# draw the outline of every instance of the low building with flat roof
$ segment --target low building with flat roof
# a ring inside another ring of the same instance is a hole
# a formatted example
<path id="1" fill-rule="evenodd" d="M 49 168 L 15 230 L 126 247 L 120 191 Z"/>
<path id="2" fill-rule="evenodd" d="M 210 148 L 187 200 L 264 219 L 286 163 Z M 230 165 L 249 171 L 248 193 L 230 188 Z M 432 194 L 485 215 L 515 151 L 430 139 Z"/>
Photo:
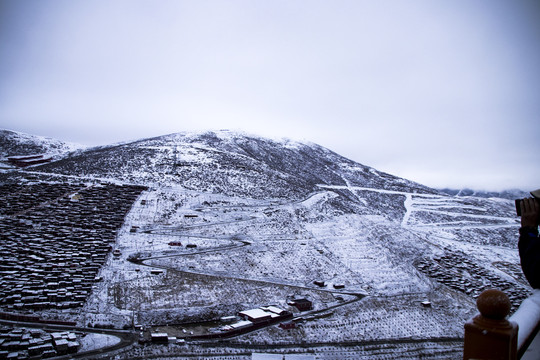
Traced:
<path id="1" fill-rule="evenodd" d="M 269 313 L 259 308 L 257 309 L 253 309 L 239 312 L 239 316 L 244 319 L 250 321 L 254 323 L 258 323 L 266 321 L 271 319 L 272 317 L 271 313 Z"/>

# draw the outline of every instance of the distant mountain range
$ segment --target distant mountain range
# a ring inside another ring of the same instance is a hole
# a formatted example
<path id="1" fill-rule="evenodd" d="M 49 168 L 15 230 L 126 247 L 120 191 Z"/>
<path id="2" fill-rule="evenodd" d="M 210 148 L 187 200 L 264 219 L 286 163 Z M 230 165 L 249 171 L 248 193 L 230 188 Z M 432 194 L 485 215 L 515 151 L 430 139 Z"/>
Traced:
<path id="1" fill-rule="evenodd" d="M 500 192 L 486 191 L 474 190 L 466 188 L 464 189 L 451 189 L 445 188 L 440 190 L 440 191 L 449 195 L 456 196 L 472 196 L 486 198 L 497 198 L 510 199 L 508 200 L 530 197 L 529 192 L 517 189 L 504 190 Z"/>

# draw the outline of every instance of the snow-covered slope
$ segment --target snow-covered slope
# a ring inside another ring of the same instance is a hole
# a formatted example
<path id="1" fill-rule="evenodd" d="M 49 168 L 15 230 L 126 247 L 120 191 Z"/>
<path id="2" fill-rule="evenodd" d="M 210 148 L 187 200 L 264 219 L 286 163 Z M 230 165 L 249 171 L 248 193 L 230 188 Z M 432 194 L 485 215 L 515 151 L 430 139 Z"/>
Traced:
<path id="1" fill-rule="evenodd" d="M 46 137 L 31 135 L 4 129 L 0 129 L 0 157 L 5 158 L 11 156 L 20 156 L 40 154 L 44 154 L 55 155 L 77 150 L 83 148 L 84 146 L 77 144 L 64 142 L 59 140 Z"/>
<path id="2" fill-rule="evenodd" d="M 321 204 L 320 214 L 340 215 L 347 214 L 379 215 L 401 224 L 436 224 L 452 234 L 459 233 L 458 239 L 500 245 L 513 246 L 515 242 L 514 229 L 508 225 L 516 225 L 513 215 L 512 202 L 498 198 L 487 198 L 472 196 L 447 196 L 437 190 L 377 170 L 355 162 L 314 143 L 301 143 L 285 139 L 277 140 L 223 130 L 214 132 L 188 133 L 178 133 L 126 143 L 88 149 L 54 162 L 36 167 L 36 171 L 80 177 L 107 179 L 156 187 L 173 186 L 186 190 L 230 196 L 257 199 L 279 199 L 283 201 L 298 201 L 325 190 L 334 194 Z"/>
<path id="3" fill-rule="evenodd" d="M 137 184 L 149 186 L 133 204 L 113 244 L 120 254 L 109 258 L 99 273 L 103 280 L 95 285 L 82 310 L 72 316 L 82 324 L 104 324 L 119 327 L 138 321 L 146 327 L 183 337 L 191 331 L 211 331 L 206 322 L 247 309 L 272 304 L 288 309 L 302 319 L 302 326 L 285 332 L 273 326 L 233 339 L 234 346 L 199 348 L 195 345 L 164 349 L 134 347 L 120 358 L 146 358 L 158 354 L 204 353 L 208 359 L 237 350 L 248 353 L 268 345 L 276 351 L 313 351 L 319 358 L 366 359 L 390 358 L 399 351 L 399 340 L 411 348 L 408 358 L 444 359 L 460 357 L 463 323 L 476 312 L 475 297 L 485 288 L 498 287 L 508 292 L 514 307 L 531 291 L 520 271 L 516 248 L 518 224 L 511 199 L 452 196 L 354 162 L 316 144 L 262 138 L 235 132 L 223 131 L 200 133 L 181 133 L 80 151 L 63 159 L 6 176 L 6 182 L 47 182 L 49 187 L 71 182 L 101 189 L 106 182 Z M 289 300 L 296 297 L 312 299 L 314 310 L 306 314 L 289 307 Z M 41 223 L 37 206 L 26 210 L 27 221 Z M 39 238 L 44 228 L 37 226 L 27 229 L 30 238 Z M 192 323 L 191 328 L 158 325 Z M 81 207 L 88 201 L 83 195 L 77 202 Z M 428 299 L 433 304 L 428 309 L 420 304 Z"/>
<path id="4" fill-rule="evenodd" d="M 31 157 L 34 158 L 52 160 L 58 160 L 70 153 L 74 151 L 83 149 L 84 146 L 77 144 L 69 143 L 46 137 L 38 136 L 2 129 L 0 129 L 0 171 L 11 170 L 16 167 L 8 159 Z"/>
<path id="5" fill-rule="evenodd" d="M 185 189 L 217 193 L 234 196 L 247 196 L 260 199 L 273 198 L 300 199 L 313 192 L 319 191 L 319 185 L 342 185 L 345 189 L 334 190 L 342 194 L 340 201 L 333 204 L 346 212 L 361 212 L 365 205 L 346 189 L 349 185 L 409 192 L 436 194 L 435 190 L 376 170 L 352 161 L 316 144 L 305 144 L 284 140 L 278 141 L 227 131 L 199 133 L 180 133 L 113 146 L 91 149 L 75 156 L 40 167 L 40 171 L 82 176 L 109 178 L 136 183 L 163 185 L 178 185 Z"/>

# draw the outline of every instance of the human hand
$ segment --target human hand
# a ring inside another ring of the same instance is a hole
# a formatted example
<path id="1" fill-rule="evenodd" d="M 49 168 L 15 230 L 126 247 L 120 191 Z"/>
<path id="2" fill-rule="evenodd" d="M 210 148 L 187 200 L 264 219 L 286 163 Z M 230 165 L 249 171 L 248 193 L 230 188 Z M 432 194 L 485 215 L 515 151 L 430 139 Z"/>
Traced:
<path id="1" fill-rule="evenodd" d="M 521 227 L 530 227 L 534 228 L 539 225 L 540 213 L 540 205 L 538 200 L 533 198 L 527 198 L 522 200 L 520 205 L 521 207 Z"/>

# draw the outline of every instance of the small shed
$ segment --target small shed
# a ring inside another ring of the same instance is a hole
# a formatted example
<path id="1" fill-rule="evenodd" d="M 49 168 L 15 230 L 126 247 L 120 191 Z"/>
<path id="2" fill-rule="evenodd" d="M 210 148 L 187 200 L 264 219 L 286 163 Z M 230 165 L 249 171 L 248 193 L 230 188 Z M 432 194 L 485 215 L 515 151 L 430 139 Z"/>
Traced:
<path id="1" fill-rule="evenodd" d="M 236 316 L 225 316 L 220 318 L 220 321 L 226 323 L 230 323 L 236 320 Z"/>
<path id="2" fill-rule="evenodd" d="M 155 343 L 168 343 L 169 337 L 167 333 L 151 333 L 151 341 Z"/>
<path id="3" fill-rule="evenodd" d="M 236 330 L 248 328 L 252 326 L 254 324 L 250 321 L 244 320 L 246 321 L 241 321 L 230 325 L 230 326 L 232 330 Z"/>
<path id="4" fill-rule="evenodd" d="M 292 321 L 287 321 L 289 322 L 284 322 L 279 324 L 279 327 L 285 330 L 289 329 L 293 329 L 296 328 L 296 323 Z"/>
<path id="5" fill-rule="evenodd" d="M 58 354 L 67 354 L 68 350 L 68 347 L 69 343 L 67 339 L 62 339 L 52 341 L 54 342 L 54 345 Z"/>
<path id="6" fill-rule="evenodd" d="M 296 299 L 292 301 L 289 303 L 290 305 L 295 307 L 300 311 L 306 311 L 311 310 L 313 309 L 313 305 L 312 302 L 304 298 L 300 298 L 302 299 Z"/>

